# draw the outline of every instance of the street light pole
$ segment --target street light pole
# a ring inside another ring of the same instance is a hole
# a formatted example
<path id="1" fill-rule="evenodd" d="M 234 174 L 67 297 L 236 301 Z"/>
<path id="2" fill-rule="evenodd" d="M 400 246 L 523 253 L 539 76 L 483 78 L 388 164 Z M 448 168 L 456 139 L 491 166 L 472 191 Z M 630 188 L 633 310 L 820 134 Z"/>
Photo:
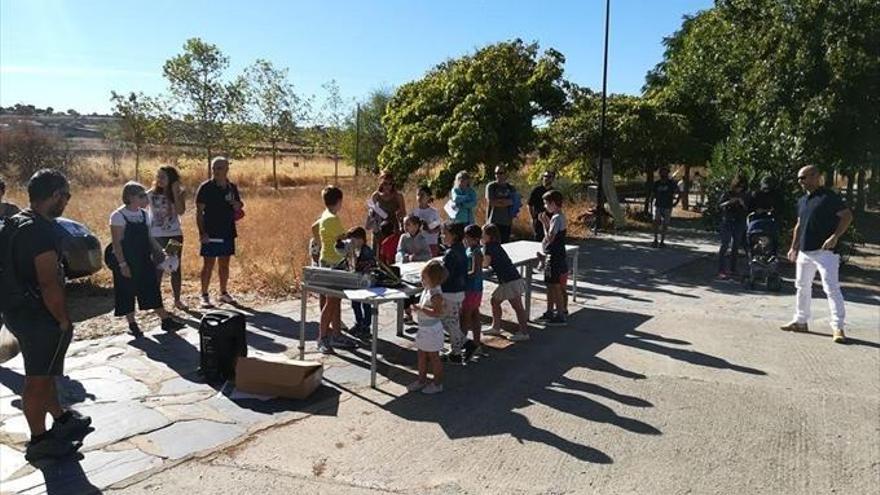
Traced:
<path id="1" fill-rule="evenodd" d="M 606 0 L 604 50 L 602 90 L 602 104 L 600 124 L 600 146 L 599 151 L 598 174 L 597 198 L 596 221 L 594 225 L 594 232 L 598 232 L 603 225 L 604 221 L 604 190 L 603 186 L 604 172 L 604 161 L 606 157 L 606 122 L 607 100 L 607 82 L 608 60 L 609 31 L 610 9 L 610 0 Z"/>

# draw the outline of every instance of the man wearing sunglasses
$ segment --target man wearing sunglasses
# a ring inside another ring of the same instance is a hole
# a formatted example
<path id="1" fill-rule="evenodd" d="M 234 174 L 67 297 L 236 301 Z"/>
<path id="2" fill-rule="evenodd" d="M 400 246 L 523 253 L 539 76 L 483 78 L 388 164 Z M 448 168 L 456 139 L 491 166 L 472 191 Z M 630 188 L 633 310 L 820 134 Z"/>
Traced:
<path id="1" fill-rule="evenodd" d="M 820 275 L 823 288 L 829 302 L 833 342 L 845 343 L 844 326 L 845 311 L 843 296 L 840 289 L 838 275 L 840 259 L 836 251 L 839 241 L 848 228 L 852 220 L 852 213 L 837 194 L 820 184 L 820 173 L 815 166 L 807 166 L 800 169 L 797 180 L 806 193 L 798 201 L 798 220 L 794 231 L 788 259 L 796 264 L 796 278 L 797 300 L 794 320 L 780 328 L 785 331 L 804 332 L 808 330 L 813 280 L 817 271 Z"/>
<path id="2" fill-rule="evenodd" d="M 31 438 L 27 445 L 26 458 L 32 462 L 65 456 L 76 450 L 81 444 L 82 437 L 90 431 L 91 419 L 72 410 L 64 410 L 59 403 L 55 380 L 64 373 L 64 359 L 72 338 L 73 326 L 67 310 L 63 271 L 54 222 L 64 211 L 71 196 L 67 179 L 60 171 L 44 168 L 33 175 L 28 184 L 30 207 L 11 218 L 3 228 L 3 303 L 4 317 L 8 327 L 18 340 L 24 360 L 25 380 L 22 395 L 23 411 L 31 433 Z M 47 413 L 53 417 L 52 429 L 46 431 L 45 422 Z"/>

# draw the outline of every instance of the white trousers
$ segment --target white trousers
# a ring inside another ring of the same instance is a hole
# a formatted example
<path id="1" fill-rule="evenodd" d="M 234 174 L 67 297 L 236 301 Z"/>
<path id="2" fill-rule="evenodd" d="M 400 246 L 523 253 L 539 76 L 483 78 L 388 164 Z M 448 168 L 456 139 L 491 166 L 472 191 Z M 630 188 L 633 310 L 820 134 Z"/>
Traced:
<path id="1" fill-rule="evenodd" d="M 824 291 L 828 300 L 830 311 L 831 327 L 843 330 L 845 317 L 844 299 L 839 284 L 839 255 L 827 250 L 817 250 L 815 251 L 799 252 L 796 262 L 796 278 L 797 300 L 795 318 L 798 323 L 808 323 L 811 315 L 812 283 L 818 270 Z"/>

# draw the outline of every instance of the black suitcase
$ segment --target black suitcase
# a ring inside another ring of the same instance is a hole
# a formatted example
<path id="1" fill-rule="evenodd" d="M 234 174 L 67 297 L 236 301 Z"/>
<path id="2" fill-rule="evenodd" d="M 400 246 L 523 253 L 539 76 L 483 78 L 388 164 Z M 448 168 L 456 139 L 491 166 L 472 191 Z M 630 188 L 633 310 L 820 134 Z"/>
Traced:
<path id="1" fill-rule="evenodd" d="M 199 327 L 200 345 L 200 372 L 208 382 L 218 382 L 234 378 L 236 361 L 239 356 L 247 356 L 246 325 L 245 317 L 241 312 L 224 310 L 216 310 L 204 314 Z"/>

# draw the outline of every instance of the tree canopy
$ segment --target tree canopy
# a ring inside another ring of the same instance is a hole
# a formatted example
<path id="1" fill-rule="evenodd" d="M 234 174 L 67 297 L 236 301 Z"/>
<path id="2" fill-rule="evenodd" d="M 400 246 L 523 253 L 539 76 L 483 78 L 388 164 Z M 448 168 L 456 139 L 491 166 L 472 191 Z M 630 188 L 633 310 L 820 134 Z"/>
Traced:
<path id="1" fill-rule="evenodd" d="M 498 164 L 521 165 L 526 154 L 534 149 L 538 138 L 534 125 L 535 119 L 552 118 L 562 110 L 565 100 L 562 82 L 564 56 L 551 48 L 540 54 L 538 43 L 527 44 L 518 39 L 484 47 L 473 54 L 446 61 L 430 71 L 421 79 L 401 86 L 389 103 L 383 120 L 387 133 L 387 143 L 378 157 L 380 166 L 389 170 L 398 178 L 406 177 L 427 163 L 438 162 L 443 165 L 435 181 L 435 190 L 445 190 L 451 185 L 454 174 L 461 170 L 478 172 L 480 166 L 489 171 Z"/>

